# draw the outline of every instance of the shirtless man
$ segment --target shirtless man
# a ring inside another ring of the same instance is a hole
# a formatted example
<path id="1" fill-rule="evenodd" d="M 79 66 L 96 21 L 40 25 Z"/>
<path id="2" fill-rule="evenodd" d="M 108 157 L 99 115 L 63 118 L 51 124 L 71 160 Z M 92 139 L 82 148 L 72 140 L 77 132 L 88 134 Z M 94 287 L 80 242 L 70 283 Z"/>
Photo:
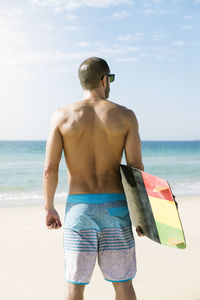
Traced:
<path id="1" fill-rule="evenodd" d="M 53 115 L 51 121 L 50 132 L 47 140 L 43 182 L 46 217 L 46 224 L 49 229 L 57 229 L 62 226 L 60 218 L 54 206 L 54 197 L 58 181 L 58 172 L 62 151 L 63 149 L 68 172 L 69 190 L 66 203 L 64 226 L 65 277 L 67 285 L 65 300 L 83 300 L 85 286 L 90 281 L 97 256 L 99 265 L 105 279 L 113 283 L 116 295 L 115 300 L 134 300 L 136 297 L 132 282 L 136 272 L 135 242 L 119 168 L 124 148 L 126 161 L 128 165 L 144 170 L 141 153 L 141 144 L 136 116 L 132 110 L 108 100 L 110 89 L 110 82 L 114 81 L 114 74 L 110 74 L 110 70 L 105 60 L 95 57 L 90 57 L 79 66 L 79 77 L 84 93 L 84 99 L 57 109 Z M 143 235 L 139 227 L 135 230 L 139 236 Z"/>

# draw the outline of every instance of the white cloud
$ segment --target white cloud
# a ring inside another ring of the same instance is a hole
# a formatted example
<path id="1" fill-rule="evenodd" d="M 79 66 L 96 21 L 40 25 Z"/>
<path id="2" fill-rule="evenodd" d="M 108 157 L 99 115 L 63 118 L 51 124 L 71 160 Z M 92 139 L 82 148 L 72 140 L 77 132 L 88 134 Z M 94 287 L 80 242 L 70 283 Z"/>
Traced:
<path id="1" fill-rule="evenodd" d="M 149 3 L 143 3 L 142 6 L 145 7 L 150 7 L 152 5 Z"/>
<path id="2" fill-rule="evenodd" d="M 192 19 L 192 15 L 186 15 L 185 14 L 184 19 Z"/>
<path id="3" fill-rule="evenodd" d="M 19 17 L 23 15 L 23 9 L 18 8 L 14 8 L 14 7 L 12 8 L 0 9 L 0 16 L 3 17 Z"/>
<path id="4" fill-rule="evenodd" d="M 141 50 L 139 47 L 131 46 L 114 45 L 110 47 L 105 45 L 97 48 L 97 50 L 89 50 L 83 51 L 84 47 L 79 51 L 74 52 L 54 51 L 33 52 L 23 53 L 24 52 L 11 53 L 7 51 L 1 51 L 0 56 L 0 62 L 1 66 L 8 66 L 12 67 L 15 66 L 19 66 L 29 64 L 39 64 L 39 65 L 47 63 L 49 64 L 54 63 L 65 62 L 73 60 L 79 60 L 84 59 L 88 57 L 95 56 L 102 56 L 111 57 L 117 61 L 126 62 L 131 62 L 138 61 L 145 58 L 146 59 L 150 58 L 162 60 L 165 59 L 175 59 L 183 54 L 181 52 L 171 48 L 168 46 L 159 46 L 143 47 Z M 182 45 L 181 41 L 176 41 L 173 45 Z M 84 45 L 84 43 L 86 48 L 86 42 L 81 42 L 79 46 Z M 59 66 L 56 67 L 59 68 Z"/>
<path id="5" fill-rule="evenodd" d="M 73 69 L 67 66 L 68 67 L 58 67 L 50 68 L 48 69 L 48 73 L 53 73 L 60 74 L 69 72 L 71 70 L 72 72 Z"/>
<path id="6" fill-rule="evenodd" d="M 117 61 L 126 62 L 131 62 L 138 61 L 143 59 L 147 59 L 164 60 L 176 60 L 176 59 L 181 57 L 182 55 L 181 51 L 177 51 L 177 49 L 173 49 L 172 47 L 168 46 L 145 46 L 147 47 L 143 47 L 137 54 L 137 55 L 132 56 L 130 53 L 130 57 L 127 53 L 126 57 L 124 54 L 124 57 L 117 57 L 116 59 Z"/>
<path id="7" fill-rule="evenodd" d="M 131 42 L 133 39 L 133 35 L 131 34 L 126 34 L 128 35 L 119 36 L 118 35 L 117 40 L 122 41 Z"/>
<path id="8" fill-rule="evenodd" d="M 194 0 L 194 4 L 200 4 L 200 0 Z"/>
<path id="9" fill-rule="evenodd" d="M 117 58 L 116 61 L 121 62 L 135 62 L 140 60 L 140 58 L 138 57 L 130 57 L 126 58 Z"/>
<path id="10" fill-rule="evenodd" d="M 21 24 L 23 23 L 21 19 L 9 18 L 4 17 L 3 19 L 0 15 L 0 24 L 1 28 L 4 27 L 6 27 L 12 25 L 16 25 Z"/>
<path id="11" fill-rule="evenodd" d="M 186 42 L 182 40 L 176 40 L 178 41 L 174 41 L 173 44 L 173 45 L 180 46 L 185 46 L 186 44 Z"/>
<path id="12" fill-rule="evenodd" d="M 134 52 L 139 51 L 140 48 L 135 46 L 126 46 L 118 45 L 114 45 L 110 47 L 103 47 L 99 49 L 99 52 L 102 54 L 112 54 L 110 55 L 117 54 L 125 54 Z"/>
<path id="13" fill-rule="evenodd" d="M 119 20 L 122 19 L 126 18 L 132 15 L 131 14 L 129 11 L 122 10 L 124 11 L 117 12 L 112 14 L 112 18 L 115 19 Z"/>
<path id="14" fill-rule="evenodd" d="M 142 40 L 144 35 L 144 33 L 139 32 L 134 34 L 121 35 L 117 37 L 117 40 L 121 41 L 125 41 L 128 42 Z"/>
<path id="15" fill-rule="evenodd" d="M 23 53 L 19 53 L 15 55 L 4 52 L 4 56 L 1 52 L 0 59 L 0 64 L 12 65 L 19 64 L 23 64 L 42 63 L 52 63 L 62 61 L 68 61 L 74 59 L 80 59 L 86 56 L 92 56 L 92 53 L 90 52 L 85 53 L 81 52 L 77 52 L 69 53 L 58 51 L 46 51 L 42 52 L 35 52 Z"/>
<path id="16" fill-rule="evenodd" d="M 144 16 L 145 16 L 149 17 L 147 16 L 157 15 L 161 15 L 171 13 L 169 10 L 163 9 L 161 5 L 160 4 L 164 1 L 160 2 L 162 1 L 158 1 L 154 3 L 151 3 L 151 5 L 146 5 L 142 7 L 144 7 L 142 13 L 143 11 Z M 160 5 L 155 5 L 155 3 L 159 4 Z"/>
<path id="17" fill-rule="evenodd" d="M 41 23 L 41 28 L 45 30 L 51 30 L 54 28 L 49 24 L 44 24 L 46 23 L 42 24 Z"/>
<path id="18" fill-rule="evenodd" d="M 142 40 L 144 36 L 144 33 L 140 32 L 139 32 L 134 35 L 133 36 L 133 40 L 136 40 L 134 41 L 138 40 Z"/>
<path id="19" fill-rule="evenodd" d="M 85 41 L 81 42 L 80 42 L 76 44 L 76 46 L 81 47 L 85 48 L 83 47 L 87 47 L 92 43 Z"/>
<path id="20" fill-rule="evenodd" d="M 189 24 L 185 24 L 187 25 L 183 25 L 182 28 L 182 29 L 186 30 L 190 30 L 193 29 L 193 26 Z"/>
<path id="21" fill-rule="evenodd" d="M 1 27 L 3 26 L 12 25 L 16 25 L 22 23 L 21 18 L 19 18 L 23 15 L 24 11 L 22 9 L 18 8 L 3 8 L 5 9 L 0 9 L 0 23 Z"/>
<path id="22" fill-rule="evenodd" d="M 148 1 L 150 2 L 144 3 L 142 5 L 143 7 L 147 7 L 148 8 L 152 6 L 152 3 L 159 4 L 163 3 L 163 0 L 152 0 L 152 2 Z"/>
<path id="23" fill-rule="evenodd" d="M 152 0 L 153 3 L 157 3 L 158 4 L 163 3 L 163 0 Z"/>
<path id="24" fill-rule="evenodd" d="M 0 46 L 1 50 L 6 51 L 16 50 L 17 48 L 17 47 L 25 45 L 29 39 L 28 36 L 21 32 L 16 31 L 12 30 L 13 31 L 1 28 L 0 29 L 0 35 L 1 37 L 0 42 Z"/>
<path id="25" fill-rule="evenodd" d="M 155 11 L 151 9 L 145 9 L 144 11 L 144 15 L 147 16 L 155 14 Z"/>
<path id="26" fill-rule="evenodd" d="M 140 53 L 140 56 L 146 58 L 154 58 L 160 60 L 168 59 L 171 60 L 175 59 L 178 57 L 182 56 L 182 53 L 179 51 L 175 50 L 172 48 L 168 46 L 146 46 L 148 47 L 144 47 L 144 51 Z"/>
<path id="27" fill-rule="evenodd" d="M 34 4 L 40 6 L 48 6 L 53 8 L 57 11 L 67 10 L 70 11 L 75 10 L 81 7 L 97 7 L 102 8 L 112 6 L 117 6 L 123 4 L 131 4 L 134 2 L 131 0 L 29 0 Z"/>
<path id="28" fill-rule="evenodd" d="M 61 26 L 61 31 L 76 31 L 80 29 L 83 29 L 83 27 L 73 26 L 63 26 L 62 28 Z"/>
<path id="29" fill-rule="evenodd" d="M 133 53 L 138 52 L 140 48 L 139 47 L 131 46 L 114 45 L 109 47 L 107 46 L 103 46 L 99 47 L 95 50 L 89 50 L 83 51 L 83 49 L 77 52 L 52 51 L 34 52 L 21 52 L 13 53 L 15 52 L 10 53 L 6 51 L 0 53 L 0 64 L 3 65 L 10 65 L 10 66 L 14 65 L 42 63 L 54 63 L 67 61 L 72 60 L 79 60 L 86 57 L 107 55 L 105 56 L 110 57 L 121 55 L 125 55 Z M 86 46 L 86 42 L 81 42 L 85 43 Z"/>
<path id="30" fill-rule="evenodd" d="M 172 5 L 173 4 L 175 4 L 179 1 L 177 0 L 171 0 Z"/>
<path id="31" fill-rule="evenodd" d="M 152 35 L 152 40 L 156 42 L 160 42 L 161 40 L 165 39 L 170 36 L 170 34 L 165 32 L 166 31 L 155 31 L 157 32 L 153 32 Z"/>
<path id="32" fill-rule="evenodd" d="M 78 18 L 78 16 L 74 14 L 68 14 L 70 15 L 66 15 L 65 18 L 66 19 L 72 21 L 70 20 L 74 20 Z"/>
<path id="33" fill-rule="evenodd" d="M 78 9 L 78 8 L 86 6 L 86 5 L 83 4 L 83 3 L 76 1 L 68 1 L 68 3 L 63 6 L 64 9 L 68 11 L 72 11 Z"/>

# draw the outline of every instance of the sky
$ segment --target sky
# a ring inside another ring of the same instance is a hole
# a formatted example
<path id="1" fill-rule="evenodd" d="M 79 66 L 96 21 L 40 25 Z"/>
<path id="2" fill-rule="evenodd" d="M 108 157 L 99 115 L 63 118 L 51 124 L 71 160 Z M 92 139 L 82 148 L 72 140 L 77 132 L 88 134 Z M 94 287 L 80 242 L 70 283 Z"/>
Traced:
<path id="1" fill-rule="evenodd" d="M 110 67 L 111 73 L 115 73 L 115 82 L 111 84 L 111 90 L 109 100 L 125 106 L 134 111 L 138 120 L 141 140 L 200 140 L 200 0 L 59 0 L 36 0 L 0 1 L 0 140 L 46 140 L 48 135 L 51 115 L 57 108 L 82 99 L 83 95 L 78 76 L 78 68 L 82 61 L 91 56 L 101 57 L 107 61 Z"/>

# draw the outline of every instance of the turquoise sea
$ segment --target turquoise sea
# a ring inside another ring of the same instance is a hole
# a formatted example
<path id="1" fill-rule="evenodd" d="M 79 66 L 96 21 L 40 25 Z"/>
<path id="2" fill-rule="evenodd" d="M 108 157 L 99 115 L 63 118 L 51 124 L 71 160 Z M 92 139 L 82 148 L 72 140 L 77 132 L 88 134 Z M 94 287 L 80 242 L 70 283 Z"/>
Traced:
<path id="1" fill-rule="evenodd" d="M 43 203 L 42 184 L 43 169 L 45 154 L 46 141 L 0 141 L 0 207 L 41 204 Z M 177 196 L 200 196 L 200 140 L 198 141 L 142 141 L 142 152 L 145 172 L 164 178 L 170 183 L 173 193 Z M 56 193 L 55 202 L 64 202 L 68 191 L 67 173 L 64 158 L 62 155 L 59 171 L 59 181 Z M 123 154 L 122 164 L 125 164 L 125 158 Z"/>

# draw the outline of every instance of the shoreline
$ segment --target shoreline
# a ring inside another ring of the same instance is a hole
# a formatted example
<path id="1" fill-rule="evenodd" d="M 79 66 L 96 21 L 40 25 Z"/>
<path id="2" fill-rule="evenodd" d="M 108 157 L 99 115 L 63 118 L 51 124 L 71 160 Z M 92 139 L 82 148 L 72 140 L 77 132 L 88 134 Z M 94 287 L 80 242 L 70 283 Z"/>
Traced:
<path id="1" fill-rule="evenodd" d="M 14 200 L 3 200 L 1 204 L 1 200 L 0 202 L 0 209 L 3 208 L 8 208 L 27 207 L 40 207 L 44 205 L 41 199 L 35 200 L 31 199 L 30 203 L 28 199 L 28 198 L 26 199 L 22 199 L 24 200 L 20 203 L 14 203 L 18 201 Z M 177 202 L 179 201 L 183 201 L 189 198 L 189 199 L 200 200 L 200 192 L 199 195 L 194 195 L 176 196 L 175 194 L 175 198 Z M 55 206 L 57 205 L 61 205 L 66 203 L 67 193 L 65 198 L 55 198 L 54 202 Z"/>

